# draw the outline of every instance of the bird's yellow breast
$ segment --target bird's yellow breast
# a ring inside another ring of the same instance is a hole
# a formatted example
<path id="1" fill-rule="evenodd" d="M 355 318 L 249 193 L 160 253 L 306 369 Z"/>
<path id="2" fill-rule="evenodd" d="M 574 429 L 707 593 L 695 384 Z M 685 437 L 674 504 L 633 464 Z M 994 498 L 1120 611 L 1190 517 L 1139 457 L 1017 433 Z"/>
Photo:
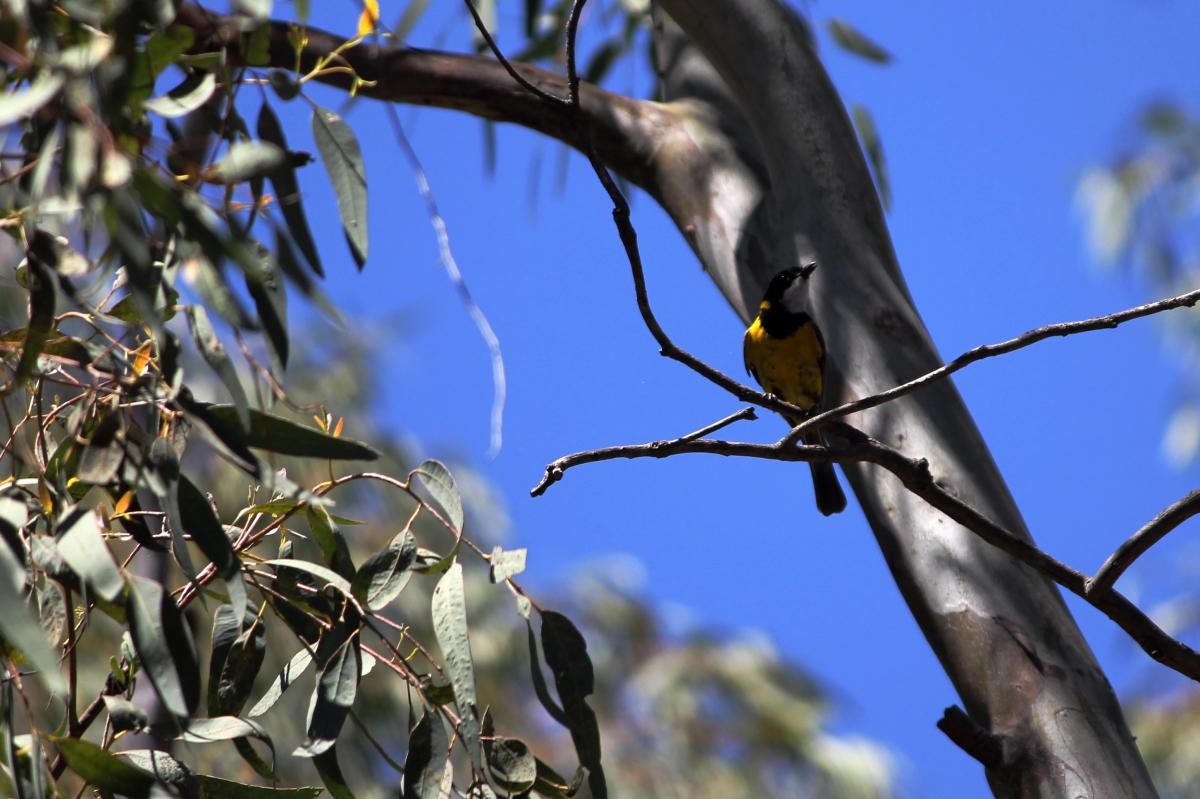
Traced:
<path id="1" fill-rule="evenodd" d="M 747 330 L 744 339 L 744 357 L 747 368 L 766 392 L 773 394 L 786 401 L 806 409 L 813 409 L 820 403 L 823 393 L 823 368 L 824 349 L 818 333 L 812 321 L 807 319 L 788 335 L 783 337 L 771 337 L 763 326 L 760 318 L 756 318 Z"/>

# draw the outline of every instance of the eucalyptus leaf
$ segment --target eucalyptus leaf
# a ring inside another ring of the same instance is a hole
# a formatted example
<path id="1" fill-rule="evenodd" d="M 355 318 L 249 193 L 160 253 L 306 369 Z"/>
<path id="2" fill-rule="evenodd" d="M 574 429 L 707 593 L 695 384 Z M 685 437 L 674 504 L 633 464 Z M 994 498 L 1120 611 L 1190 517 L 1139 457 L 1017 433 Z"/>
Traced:
<path id="1" fill-rule="evenodd" d="M 247 713 L 247 717 L 254 718 L 262 715 L 272 708 L 286 690 L 305 672 L 312 661 L 312 652 L 306 648 L 298 651 L 281 671 L 264 694 Z"/>
<path id="2" fill-rule="evenodd" d="M 4 127 L 33 114 L 53 99 L 65 82 L 65 75 L 47 70 L 42 70 L 27 89 L 22 91 L 0 95 L 0 127 Z"/>
<path id="3" fill-rule="evenodd" d="M 829 30 L 835 42 L 846 51 L 872 62 L 883 64 L 889 63 L 892 59 L 892 55 L 881 46 L 863 34 L 855 27 L 849 23 L 839 19 L 831 19 L 828 23 Z"/>
<path id="4" fill-rule="evenodd" d="M 88 741 L 62 737 L 51 737 L 51 741 L 56 745 L 66 761 L 67 765 L 86 782 L 101 790 L 121 794 L 128 797 L 148 797 L 155 780 L 154 775 L 136 766 Z"/>
<path id="5" fill-rule="evenodd" d="M 259 140 L 239 141 L 231 144 L 227 152 L 212 168 L 212 178 L 218 182 L 226 184 L 237 184 L 256 178 L 265 177 L 281 166 L 286 158 L 284 151 L 275 144 Z"/>
<path id="6" fill-rule="evenodd" d="M 103 700 L 111 722 L 115 732 L 134 731 L 140 731 L 148 725 L 148 716 L 145 710 L 122 696 L 104 695 Z"/>
<path id="7" fill-rule="evenodd" d="M 327 109 L 316 107 L 312 119 L 313 134 L 318 150 L 335 193 L 343 227 L 352 256 L 360 269 L 365 265 L 368 249 L 367 224 L 367 188 L 365 166 L 358 141 L 351 127 L 337 114 Z"/>
<path id="8" fill-rule="evenodd" d="M 5 609 L 0 614 L 0 636 L 10 645 L 21 651 L 33 666 L 37 669 L 42 680 L 54 694 L 66 693 L 66 685 L 59 668 L 58 659 L 47 641 L 38 619 L 23 595 L 24 568 L 9 547 L 0 545 L 0 608 Z"/>
<path id="9" fill-rule="evenodd" d="M 246 614 L 248 600 L 242 572 L 242 565 L 209 500 L 186 475 L 180 474 L 178 489 L 178 506 L 186 531 L 190 534 L 193 541 L 210 560 L 225 583 L 237 618 L 241 618 Z"/>
<path id="10" fill-rule="evenodd" d="M 300 191 L 292 161 L 288 157 L 269 176 L 281 212 L 292 239 L 315 273 L 323 277 L 324 273 L 302 203 Z M 263 103 L 257 122 L 257 134 L 262 140 L 272 143 L 285 153 L 290 152 L 282 125 L 269 103 Z"/>
<path id="11" fill-rule="evenodd" d="M 337 628 L 324 634 L 318 646 L 317 660 L 321 665 L 316 688 L 309 705 L 306 741 L 291 754 L 300 757 L 314 757 L 330 749 L 335 742 L 356 697 L 362 666 L 357 631 L 339 635 Z"/>
<path id="12" fill-rule="evenodd" d="M 440 799 L 440 791 L 444 773 L 450 765 L 448 760 L 449 742 L 442 720 L 435 712 L 427 711 L 421 718 L 410 734 L 407 754 L 404 766 L 404 782 L 403 799 Z"/>
<path id="13" fill-rule="evenodd" d="M 462 500 L 453 476 L 445 465 L 436 460 L 426 460 L 414 472 L 421 484 L 425 486 L 443 517 L 452 527 L 457 534 L 462 532 L 464 518 Z"/>
<path id="14" fill-rule="evenodd" d="M 490 580 L 494 583 L 501 583 L 525 570 L 527 555 L 527 549 L 523 548 L 512 550 L 504 550 L 497 544 L 493 550 L 489 561 L 490 569 Z"/>
<path id="15" fill-rule="evenodd" d="M 593 796 L 599 799 L 607 797 L 606 782 L 601 764 L 601 745 L 597 718 L 585 699 L 594 692 L 595 684 L 594 668 L 587 652 L 586 641 L 576 627 L 564 615 L 551 611 L 542 611 L 541 637 L 546 662 L 554 678 L 558 693 L 580 764 L 588 770 L 588 782 Z"/>
<path id="16" fill-rule="evenodd" d="M 469 639 L 462 568 L 461 564 L 455 563 L 449 567 L 434 589 L 431 606 L 435 636 L 442 651 L 446 670 L 454 690 L 456 705 L 460 715 L 459 730 L 475 770 L 482 770 L 481 732 L 477 714 L 477 701 L 474 668 Z"/>
<path id="17" fill-rule="evenodd" d="M 114 603 L 122 594 L 125 587 L 124 579 L 102 536 L 101 522 L 96 511 L 74 508 L 65 512 L 57 524 L 59 533 L 56 545 L 59 554 L 71 569 L 104 599 Z"/>
<path id="18" fill-rule="evenodd" d="M 235 368 L 214 328 L 211 323 L 203 306 L 188 306 L 187 313 L 190 332 L 204 360 L 219 378 L 231 397 L 243 430 L 249 430 L 251 425 L 248 401 Z"/>
<path id="19" fill-rule="evenodd" d="M 414 537 L 407 529 L 398 534 L 382 549 L 370 557 L 353 576 L 351 590 L 358 600 L 372 610 L 380 610 L 392 602 L 401 592 L 409 581 L 416 558 L 417 549 Z"/>
<path id="20" fill-rule="evenodd" d="M 285 558 L 264 561 L 263 565 L 273 565 L 304 572 L 311 575 L 336 588 L 343 594 L 351 595 L 351 585 L 350 581 L 328 568 L 305 560 Z"/>
<path id="21" fill-rule="evenodd" d="M 355 570 L 347 542 L 329 513 L 324 507 L 309 505 L 306 509 L 306 515 L 312 535 L 321 551 L 325 561 L 337 574 L 349 580 L 355 577 Z"/>
<path id="22" fill-rule="evenodd" d="M 357 799 L 350 789 L 338 762 L 336 751 L 336 747 L 330 746 L 328 749 L 313 757 L 312 762 L 330 795 L 334 799 Z M 447 799 L 450 795 L 448 791 L 443 799 Z"/>
<path id="23" fill-rule="evenodd" d="M 250 409 L 250 426 L 244 437 L 246 445 L 285 455 L 336 460 L 373 460 L 379 457 L 378 452 L 363 443 L 343 437 L 335 437 L 285 418 L 254 409 Z M 209 417 L 228 425 L 237 421 L 237 412 L 234 407 L 227 405 L 212 405 L 193 401 L 195 405 L 203 409 Z"/>
<path id="24" fill-rule="evenodd" d="M 145 101 L 144 105 L 146 109 L 166 118 L 181 117 L 199 108 L 211 98 L 216 89 L 216 77 L 214 73 L 196 73 L 187 77 L 165 95 Z"/>
<path id="25" fill-rule="evenodd" d="M 172 598 L 157 581 L 134 575 L 129 582 L 130 633 L 140 661 L 164 707 L 175 716 L 189 717 L 198 705 L 200 696 L 200 673 L 194 642 L 179 609 Z"/>
<path id="26" fill-rule="evenodd" d="M 516 738 L 493 737 L 487 746 L 488 764 L 492 776 L 498 786 L 513 795 L 524 793 L 534 786 L 537 776 L 537 762 L 526 744 Z"/>

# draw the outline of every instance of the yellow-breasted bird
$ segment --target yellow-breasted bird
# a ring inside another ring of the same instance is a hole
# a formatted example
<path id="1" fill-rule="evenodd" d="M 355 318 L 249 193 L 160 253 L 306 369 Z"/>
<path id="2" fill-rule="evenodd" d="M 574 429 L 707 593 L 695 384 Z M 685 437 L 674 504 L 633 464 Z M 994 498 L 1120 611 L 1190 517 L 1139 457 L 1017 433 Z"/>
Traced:
<path id="1" fill-rule="evenodd" d="M 766 392 L 812 413 L 820 407 L 823 398 L 825 349 L 823 337 L 812 318 L 799 307 L 804 301 L 804 284 L 817 266 L 813 264 L 791 267 L 777 274 L 768 285 L 757 315 L 744 335 L 744 361 L 748 371 Z M 841 512 L 847 505 L 832 463 L 810 463 L 818 509 L 825 515 Z M 805 443 L 820 445 L 824 443 L 818 431 L 805 436 Z M 787 417 L 788 424 L 797 425 L 802 419 Z"/>

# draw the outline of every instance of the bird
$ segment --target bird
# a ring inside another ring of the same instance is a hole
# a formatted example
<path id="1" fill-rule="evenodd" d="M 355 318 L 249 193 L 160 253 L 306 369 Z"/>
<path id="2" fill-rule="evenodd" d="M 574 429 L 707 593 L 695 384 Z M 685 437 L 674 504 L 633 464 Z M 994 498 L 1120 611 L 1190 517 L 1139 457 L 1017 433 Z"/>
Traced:
<path id="1" fill-rule="evenodd" d="M 825 383 L 825 345 L 821 332 L 812 318 L 800 306 L 804 299 L 803 287 L 818 264 L 811 263 L 784 269 L 772 278 L 759 305 L 758 313 L 744 334 L 743 353 L 746 369 L 765 392 L 804 409 L 807 417 L 819 409 L 823 399 Z M 818 511 L 827 516 L 843 511 L 847 504 L 832 463 L 810 463 Z M 804 436 L 805 444 L 824 445 L 824 440 L 817 430 Z M 793 427 L 805 418 L 785 415 L 786 419 Z"/>

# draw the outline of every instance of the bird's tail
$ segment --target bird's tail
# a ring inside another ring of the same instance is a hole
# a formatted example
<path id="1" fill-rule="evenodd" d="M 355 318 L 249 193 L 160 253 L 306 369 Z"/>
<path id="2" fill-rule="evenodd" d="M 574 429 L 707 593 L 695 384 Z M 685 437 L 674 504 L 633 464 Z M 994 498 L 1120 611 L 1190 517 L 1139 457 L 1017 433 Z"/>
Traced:
<path id="1" fill-rule="evenodd" d="M 847 501 L 832 464 L 828 463 L 810 463 L 817 509 L 824 515 L 829 516 L 843 511 L 846 507 Z M 805 436 L 805 443 L 812 445 L 824 445 L 823 441 L 818 432 Z"/>

